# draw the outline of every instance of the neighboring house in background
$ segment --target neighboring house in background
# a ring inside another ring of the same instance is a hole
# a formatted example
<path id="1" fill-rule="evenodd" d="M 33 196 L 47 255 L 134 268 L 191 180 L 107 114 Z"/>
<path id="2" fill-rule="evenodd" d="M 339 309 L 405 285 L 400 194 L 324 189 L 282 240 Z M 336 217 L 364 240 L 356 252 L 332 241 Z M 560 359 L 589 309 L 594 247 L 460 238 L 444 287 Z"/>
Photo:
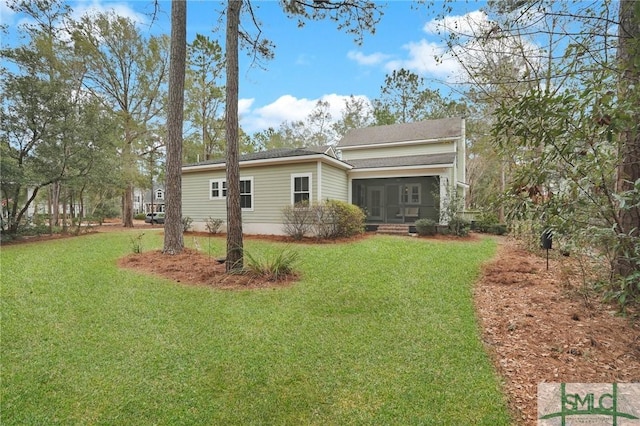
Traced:
<path id="1" fill-rule="evenodd" d="M 243 231 L 248 234 L 283 234 L 283 208 L 301 201 L 320 202 L 330 199 L 345 201 L 359 206 L 365 209 L 367 225 L 374 228 L 378 225 L 391 223 L 413 225 L 417 219 L 428 218 L 444 223 L 448 220 L 441 216 L 451 191 L 457 191 L 464 196 L 465 182 L 465 124 L 462 118 L 450 118 L 351 130 L 335 147 L 277 149 L 244 155 L 240 159 L 241 203 L 242 209 Z M 193 219 L 193 229 L 205 231 L 205 222 L 209 217 L 226 219 L 226 173 L 224 158 L 182 166 L 182 212 Z"/>
<path id="2" fill-rule="evenodd" d="M 165 190 L 164 185 L 154 184 L 153 190 L 136 188 L 133 195 L 134 198 L 133 203 L 134 214 L 139 214 L 143 213 L 145 214 L 155 212 L 165 212 Z"/>

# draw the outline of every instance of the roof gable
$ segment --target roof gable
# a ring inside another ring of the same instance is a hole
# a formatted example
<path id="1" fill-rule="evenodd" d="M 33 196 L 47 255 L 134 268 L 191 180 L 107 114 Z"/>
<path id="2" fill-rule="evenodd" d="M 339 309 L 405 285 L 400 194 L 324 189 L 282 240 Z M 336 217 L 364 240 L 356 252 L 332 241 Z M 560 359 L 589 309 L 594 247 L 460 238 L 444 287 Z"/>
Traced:
<path id="1" fill-rule="evenodd" d="M 463 136 L 463 118 L 444 118 L 411 123 L 403 123 L 381 126 L 377 126 L 350 130 L 340 141 L 337 145 L 337 149 L 352 147 L 383 144 L 389 144 L 407 142 L 446 139 L 452 139 Z"/>

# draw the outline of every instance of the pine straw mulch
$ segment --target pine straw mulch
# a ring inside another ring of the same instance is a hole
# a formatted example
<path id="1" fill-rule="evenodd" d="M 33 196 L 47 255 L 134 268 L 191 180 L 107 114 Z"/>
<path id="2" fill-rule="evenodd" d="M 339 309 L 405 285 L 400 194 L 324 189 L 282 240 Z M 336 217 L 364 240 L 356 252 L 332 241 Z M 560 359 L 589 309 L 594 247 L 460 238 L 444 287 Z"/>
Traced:
<path id="1" fill-rule="evenodd" d="M 211 257 L 193 249 L 185 248 L 182 253 L 170 256 L 163 254 L 161 250 L 156 250 L 130 254 L 120 259 L 118 263 L 120 267 L 144 272 L 185 284 L 205 286 L 221 289 L 250 290 L 250 289 L 284 287 L 291 285 L 299 278 L 294 274 L 282 276 L 277 279 L 272 277 L 255 275 L 248 272 L 233 274 L 228 274 L 224 263 L 219 263 Z"/>
<path id="2" fill-rule="evenodd" d="M 537 421 L 537 384 L 543 382 L 569 383 L 574 382 L 593 383 L 640 382 L 640 322 L 636 311 L 625 317 L 618 315 L 615 307 L 601 302 L 597 296 L 584 291 L 577 261 L 571 257 L 553 256 L 546 270 L 546 258 L 526 251 L 511 240 L 503 238 L 496 258 L 485 266 L 482 277 L 475 287 L 475 303 L 484 342 L 498 372 L 502 376 L 509 406 L 518 425 L 535 425 Z"/>

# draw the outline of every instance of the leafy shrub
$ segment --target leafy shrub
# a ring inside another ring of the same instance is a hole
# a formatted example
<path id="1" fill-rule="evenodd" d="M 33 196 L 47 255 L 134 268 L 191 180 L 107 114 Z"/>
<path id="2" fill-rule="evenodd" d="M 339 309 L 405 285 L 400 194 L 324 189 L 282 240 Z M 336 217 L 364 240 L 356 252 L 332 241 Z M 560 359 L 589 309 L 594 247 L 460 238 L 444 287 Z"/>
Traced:
<path id="1" fill-rule="evenodd" d="M 338 234 L 338 223 L 334 209 L 325 203 L 314 206 L 314 220 L 313 229 L 316 237 L 320 239 L 330 239 L 335 238 Z"/>
<path id="2" fill-rule="evenodd" d="M 301 239 L 306 235 L 312 233 L 318 238 L 325 239 L 333 239 L 343 237 L 349 237 L 363 233 L 365 229 L 365 214 L 359 207 L 345 202 L 334 200 L 328 200 L 323 203 L 311 206 L 307 202 L 285 207 L 283 211 L 284 219 L 284 230 L 287 235 L 297 240 Z"/>
<path id="3" fill-rule="evenodd" d="M 421 236 L 432 236 L 436 234 L 436 223 L 433 219 L 424 218 L 416 220 L 415 225 L 417 233 Z"/>
<path id="4" fill-rule="evenodd" d="M 183 232 L 188 232 L 191 228 L 193 220 L 192 218 L 188 216 L 184 216 L 181 221 L 183 230 Z"/>
<path id="5" fill-rule="evenodd" d="M 142 253 L 142 238 L 144 235 L 143 231 L 134 236 L 130 236 L 130 241 L 133 253 L 138 254 Z"/>
<path id="6" fill-rule="evenodd" d="M 457 236 L 467 236 L 470 230 L 470 222 L 462 218 L 458 217 L 453 217 L 449 222 L 448 227 L 450 234 Z"/>
<path id="7" fill-rule="evenodd" d="M 205 227 L 209 233 L 213 234 L 217 234 L 220 230 L 221 227 L 224 222 L 224 220 L 222 219 L 209 217 L 205 222 Z"/>
<path id="8" fill-rule="evenodd" d="M 139 213 L 134 216 L 135 221 L 136 220 L 145 220 L 146 216 L 145 213 Z"/>
<path id="9" fill-rule="evenodd" d="M 285 277 L 293 273 L 296 265 L 299 259 L 299 253 L 288 249 L 284 249 L 271 256 L 257 257 L 253 255 L 248 251 L 244 251 L 244 255 L 245 259 L 244 264 L 245 268 L 249 273 L 276 281 Z"/>
<path id="10" fill-rule="evenodd" d="M 104 217 L 100 216 L 86 216 L 84 219 L 84 221 L 88 224 L 95 224 L 102 225 L 104 222 Z"/>
<path id="11" fill-rule="evenodd" d="M 492 224 L 488 227 L 486 232 L 496 235 L 503 235 L 507 234 L 508 230 L 507 225 L 505 224 L 496 223 Z"/>
<path id="12" fill-rule="evenodd" d="M 315 213 L 313 209 L 311 209 L 308 202 L 295 203 L 293 206 L 286 206 L 283 210 L 283 214 L 284 218 L 283 223 L 283 229 L 285 234 L 296 240 L 300 240 L 313 229 L 315 219 L 314 218 Z"/>
<path id="13" fill-rule="evenodd" d="M 364 233 L 365 229 L 365 222 L 366 216 L 362 209 L 355 205 L 336 200 L 328 200 L 324 203 L 331 211 L 332 218 L 335 222 L 335 237 L 350 237 Z"/>
<path id="14" fill-rule="evenodd" d="M 98 204 L 92 213 L 93 216 L 100 216 L 104 218 L 112 218 L 120 216 L 120 209 L 119 198 L 108 201 L 104 201 Z M 144 221 L 144 214 L 142 218 Z"/>
<path id="15" fill-rule="evenodd" d="M 14 240 L 15 236 L 6 232 L 0 232 L 0 243 L 7 243 Z"/>
<path id="16" fill-rule="evenodd" d="M 473 228 L 478 231 L 484 233 L 490 232 L 490 228 L 495 225 L 499 223 L 498 217 L 493 213 L 487 212 L 483 212 L 477 220 L 473 224 Z"/>

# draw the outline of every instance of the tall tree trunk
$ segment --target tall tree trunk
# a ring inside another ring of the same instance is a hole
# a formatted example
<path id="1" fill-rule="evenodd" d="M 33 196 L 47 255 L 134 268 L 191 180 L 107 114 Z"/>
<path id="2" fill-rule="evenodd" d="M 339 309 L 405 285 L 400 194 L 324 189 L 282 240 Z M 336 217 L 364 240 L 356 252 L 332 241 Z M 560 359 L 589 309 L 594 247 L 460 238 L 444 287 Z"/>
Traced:
<path id="1" fill-rule="evenodd" d="M 182 221 L 181 198 L 181 176 L 183 128 L 184 93 L 186 62 L 186 21 L 187 5 L 186 0 L 173 0 L 171 11 L 171 42 L 169 76 L 168 111 L 167 126 L 167 143 L 165 201 L 165 215 L 164 253 L 172 255 L 181 253 L 184 247 Z"/>
<path id="2" fill-rule="evenodd" d="M 122 203 L 123 209 L 123 220 L 122 222 L 124 227 L 133 228 L 133 184 L 129 183 L 126 183 L 125 192 L 124 190 Z"/>
<path id="3" fill-rule="evenodd" d="M 51 206 L 52 207 L 51 220 L 53 226 L 59 226 L 60 222 L 60 214 L 59 210 L 60 198 L 60 183 L 55 181 L 52 185 L 52 189 Z"/>
<path id="4" fill-rule="evenodd" d="M 49 234 L 53 234 L 53 218 L 52 214 L 53 210 L 52 207 L 52 203 L 53 185 L 50 185 L 47 194 L 47 200 L 48 204 L 47 208 L 48 212 L 48 222 Z M 8 203 L 7 206 L 8 208 Z"/>
<path id="5" fill-rule="evenodd" d="M 122 159 L 124 170 L 125 189 L 122 196 L 122 223 L 124 227 L 133 228 L 133 197 L 134 193 L 133 180 L 135 166 L 133 159 L 132 137 L 131 135 L 130 126 L 132 126 L 131 119 L 127 118 L 125 123 L 124 136 L 124 141 Z"/>
<path id="6" fill-rule="evenodd" d="M 67 233 L 68 229 L 67 228 L 67 208 L 68 192 L 65 188 L 64 193 L 67 196 L 63 196 L 61 202 L 63 209 L 61 222 L 62 220 L 62 233 Z"/>
<path id="7" fill-rule="evenodd" d="M 228 0 L 227 15 L 226 38 L 226 128 L 227 145 L 226 166 L 227 190 L 227 239 L 226 272 L 240 271 L 243 267 L 243 237 L 240 198 L 239 159 L 238 111 L 239 79 L 238 50 L 240 10 L 242 6 L 242 0 Z"/>
<path id="8" fill-rule="evenodd" d="M 619 94 L 621 102 L 628 105 L 634 105 L 631 115 L 627 120 L 625 129 L 620 134 L 620 163 L 618 167 L 617 186 L 618 193 L 633 190 L 635 184 L 640 178 L 640 131 L 637 126 L 640 121 L 640 111 L 637 107 L 640 101 L 640 68 L 638 60 L 640 56 L 640 2 L 633 0 L 621 0 L 619 6 L 619 37 L 618 56 L 621 72 L 619 80 Z M 617 258 L 615 273 L 622 277 L 628 277 L 636 271 L 638 266 L 631 258 L 634 245 L 640 237 L 640 207 L 636 206 L 629 208 L 623 208 L 619 210 L 620 226 L 619 233 L 627 235 L 620 248 Z"/>

